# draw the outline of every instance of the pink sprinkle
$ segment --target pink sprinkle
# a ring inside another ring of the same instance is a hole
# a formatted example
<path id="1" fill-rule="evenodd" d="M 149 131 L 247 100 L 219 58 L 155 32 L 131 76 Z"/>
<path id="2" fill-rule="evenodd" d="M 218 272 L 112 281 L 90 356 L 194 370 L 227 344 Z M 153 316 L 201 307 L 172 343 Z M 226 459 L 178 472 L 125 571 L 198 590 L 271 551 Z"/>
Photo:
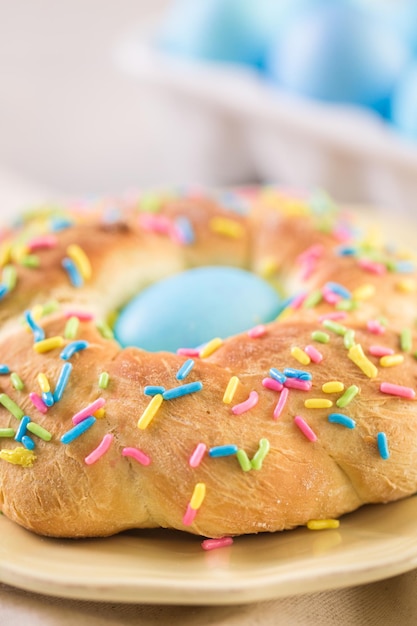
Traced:
<path id="1" fill-rule="evenodd" d="M 190 504 L 187 505 L 186 513 L 185 513 L 182 521 L 185 526 L 190 526 L 193 522 L 197 513 L 197 510 L 191 508 Z"/>
<path id="2" fill-rule="evenodd" d="M 384 346 L 378 345 L 374 345 L 369 347 L 369 353 L 373 356 L 377 357 L 381 357 L 395 354 L 395 350 Z"/>
<path id="3" fill-rule="evenodd" d="M 317 436 L 301 416 L 297 416 L 294 418 L 294 422 L 296 425 L 301 431 L 309 441 L 314 442 L 317 440 Z"/>
<path id="4" fill-rule="evenodd" d="M 247 335 L 251 338 L 255 338 L 253 339 L 259 338 L 265 335 L 266 333 L 266 328 L 265 326 L 261 324 L 256 326 L 248 331 Z"/>
<path id="5" fill-rule="evenodd" d="M 289 393 L 289 389 L 287 388 L 283 388 L 273 413 L 273 418 L 277 420 L 280 416 L 283 410 L 287 400 Z"/>
<path id="6" fill-rule="evenodd" d="M 380 386 L 380 391 L 387 394 L 401 397 L 410 399 L 414 399 L 416 394 L 412 388 L 404 386 L 393 384 L 387 382 L 383 382 Z"/>
<path id="7" fill-rule="evenodd" d="M 31 392 L 30 394 L 29 392 L 29 397 L 35 407 L 41 412 L 45 414 L 48 410 L 48 409 L 47 405 L 43 402 L 42 398 L 36 393 L 35 392 Z"/>
<path id="8" fill-rule="evenodd" d="M 281 391 L 283 388 L 283 384 L 276 380 L 269 377 L 267 377 L 262 380 L 262 385 L 266 388 L 275 391 Z"/>
<path id="9" fill-rule="evenodd" d="M 45 236 L 34 237 L 28 244 L 28 248 L 30 252 L 34 252 L 43 249 L 49 249 L 54 248 L 57 244 L 57 238 L 53 235 L 43 235 Z"/>
<path id="10" fill-rule="evenodd" d="M 301 274 L 301 280 L 303 281 L 307 281 L 313 274 L 316 268 L 316 263 L 314 260 L 310 260 L 306 262 L 305 261 L 303 268 L 303 270 Z"/>
<path id="11" fill-rule="evenodd" d="M 323 360 L 323 356 L 322 354 L 315 346 L 311 345 L 307 345 L 304 350 L 304 351 L 310 358 L 314 363 L 319 363 Z"/>
<path id="12" fill-rule="evenodd" d="M 312 381 L 310 380 L 304 380 L 293 378 L 287 378 L 284 384 L 285 387 L 299 390 L 308 391 L 311 389 L 312 385 Z"/>
<path id="13" fill-rule="evenodd" d="M 144 213 L 139 216 L 139 225 L 145 230 L 149 232 L 153 232 L 159 234 L 171 234 L 172 227 L 172 223 L 170 219 L 166 216 L 162 215 L 153 215 Z"/>
<path id="14" fill-rule="evenodd" d="M 257 391 L 251 391 L 247 400 L 239 404 L 233 406 L 231 410 L 234 415 L 239 415 L 253 408 L 258 402 L 259 397 Z"/>
<path id="15" fill-rule="evenodd" d="M 151 459 L 144 452 L 139 449 L 132 447 L 125 447 L 122 451 L 122 455 L 125 456 L 134 458 L 136 461 L 142 465 L 147 466 L 151 463 Z"/>
<path id="16" fill-rule="evenodd" d="M 384 326 L 377 320 L 369 320 L 368 319 L 367 326 L 368 331 L 374 334 L 380 335 L 384 334 L 386 330 Z"/>
<path id="17" fill-rule="evenodd" d="M 222 537 L 224 538 L 212 539 L 206 539 L 201 542 L 201 547 L 207 551 L 215 549 L 229 546 L 233 544 L 233 537 Z"/>
<path id="18" fill-rule="evenodd" d="M 347 313 L 343 311 L 337 311 L 333 312 L 330 312 L 319 316 L 319 321 L 321 322 L 325 320 L 327 320 L 338 321 L 346 318 L 347 317 Z"/>
<path id="19" fill-rule="evenodd" d="M 324 251 L 324 246 L 321 244 L 314 244 L 308 248 L 298 255 L 297 260 L 298 263 L 305 263 L 312 260 L 316 260 L 322 256 Z"/>
<path id="20" fill-rule="evenodd" d="M 305 293 L 300 293 L 292 299 L 290 305 L 292 309 L 298 309 L 301 307 L 307 296 L 307 294 Z"/>
<path id="21" fill-rule="evenodd" d="M 195 468 L 199 466 L 201 462 L 206 451 L 207 447 L 204 443 L 199 443 L 196 447 L 191 456 L 189 460 L 189 463 L 190 467 Z"/>
<path id="22" fill-rule="evenodd" d="M 322 293 L 324 301 L 331 305 L 335 305 L 336 304 L 342 299 L 340 295 L 328 289 L 323 289 Z"/>
<path id="23" fill-rule="evenodd" d="M 369 259 L 363 258 L 364 259 L 359 259 L 358 263 L 360 267 L 364 270 L 377 275 L 381 275 L 385 274 L 387 270 L 386 266 L 380 263 L 373 261 Z"/>
<path id="24" fill-rule="evenodd" d="M 72 417 L 72 421 L 75 425 L 79 423 L 88 417 L 92 415 L 99 409 L 103 407 L 106 402 L 104 398 L 98 398 L 98 399 L 80 411 Z"/>
<path id="25" fill-rule="evenodd" d="M 65 311 L 64 315 L 65 315 L 66 320 L 72 317 L 76 317 L 77 318 L 81 321 L 90 321 L 94 319 L 94 315 L 91 313 L 84 311 L 73 311 L 69 310 L 71 311 Z"/>
<path id="26" fill-rule="evenodd" d="M 194 357 L 198 357 L 200 352 L 200 350 L 195 348 L 180 348 L 175 352 L 179 355 Z"/>
<path id="27" fill-rule="evenodd" d="M 103 456 L 108 450 L 113 440 L 114 436 L 113 434 L 106 434 L 103 438 L 100 444 L 84 459 L 86 464 L 89 465 L 93 464 Z"/>

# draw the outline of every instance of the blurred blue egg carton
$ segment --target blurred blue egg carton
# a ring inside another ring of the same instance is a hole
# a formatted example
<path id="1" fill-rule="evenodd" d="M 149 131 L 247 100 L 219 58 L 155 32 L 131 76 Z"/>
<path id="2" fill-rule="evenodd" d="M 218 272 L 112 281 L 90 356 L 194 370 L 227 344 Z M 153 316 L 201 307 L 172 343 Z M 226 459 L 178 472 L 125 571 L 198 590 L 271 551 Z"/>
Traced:
<path id="1" fill-rule="evenodd" d="M 170 12 L 158 16 L 127 35 L 115 51 L 119 69 L 141 82 L 141 99 L 146 98 L 158 131 L 155 135 L 155 152 L 161 155 L 161 179 L 179 184 L 194 182 L 212 185 L 225 185 L 249 182 L 280 183 L 298 188 L 324 188 L 340 201 L 377 204 L 384 209 L 408 213 L 417 208 L 417 107 L 417 32 L 417 2 L 412 0 L 289 0 L 181 0 L 172 5 Z M 404 11 L 397 11 L 402 1 Z"/>

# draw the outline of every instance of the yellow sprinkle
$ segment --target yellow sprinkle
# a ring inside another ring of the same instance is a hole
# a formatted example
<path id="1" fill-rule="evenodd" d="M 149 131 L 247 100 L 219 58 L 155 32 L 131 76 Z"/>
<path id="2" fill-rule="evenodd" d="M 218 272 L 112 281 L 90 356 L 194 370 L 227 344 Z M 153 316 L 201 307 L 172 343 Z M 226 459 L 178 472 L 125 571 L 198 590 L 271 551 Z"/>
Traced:
<path id="1" fill-rule="evenodd" d="M 294 312 L 294 308 L 293 310 L 290 305 L 281 311 L 276 318 L 276 320 L 278 320 L 282 321 L 292 316 Z"/>
<path id="2" fill-rule="evenodd" d="M 311 398 L 306 400 L 305 399 L 304 406 L 307 408 L 329 408 L 333 406 L 333 402 L 330 400 L 323 398 Z"/>
<path id="3" fill-rule="evenodd" d="M 364 374 L 370 378 L 374 378 L 378 375 L 378 370 L 376 366 L 366 357 L 360 344 L 356 344 L 350 348 L 348 353 L 348 357 L 361 369 Z"/>
<path id="4" fill-rule="evenodd" d="M 404 293 L 412 293 L 416 292 L 417 288 L 417 285 L 415 279 L 411 278 L 403 278 L 396 283 L 396 286 L 398 290 Z"/>
<path id="5" fill-rule="evenodd" d="M 376 292 L 376 287 L 372 284 L 365 284 L 357 288 L 352 292 L 352 296 L 353 300 L 366 300 L 374 296 Z"/>
<path id="6" fill-rule="evenodd" d="M 278 262 L 272 258 L 263 260 L 259 269 L 259 272 L 262 277 L 266 279 L 273 277 L 277 272 L 279 268 Z"/>
<path id="7" fill-rule="evenodd" d="M 11 247 L 10 243 L 3 243 L 0 247 L 0 267 L 2 267 L 6 265 L 10 262 L 11 256 Z"/>
<path id="8" fill-rule="evenodd" d="M 40 320 L 43 315 L 43 306 L 39 304 L 33 307 L 31 311 L 32 317 L 35 321 L 36 321 Z"/>
<path id="9" fill-rule="evenodd" d="M 291 348 L 291 355 L 298 361 L 303 365 L 308 365 L 311 361 L 310 357 L 300 348 L 296 346 L 295 346 Z"/>
<path id="10" fill-rule="evenodd" d="M 404 356 L 400 354 L 396 354 L 392 355 L 388 355 L 381 357 L 379 362 L 382 367 L 390 367 L 398 365 L 404 362 Z"/>
<path id="11" fill-rule="evenodd" d="M 38 374 L 37 379 L 40 388 L 43 393 L 46 393 L 50 391 L 50 385 L 47 376 L 43 373 L 42 372 Z"/>
<path id="12" fill-rule="evenodd" d="M 19 263 L 29 254 L 29 250 L 27 246 L 25 244 L 19 243 L 21 244 L 14 244 L 11 248 L 10 253 L 11 257 L 14 262 Z"/>
<path id="13" fill-rule="evenodd" d="M 322 391 L 325 393 L 338 393 L 343 391 L 344 389 L 344 384 L 340 381 L 328 381 L 322 385 Z"/>
<path id="14" fill-rule="evenodd" d="M 53 336 L 55 337 L 48 338 L 33 344 L 33 348 L 36 352 L 41 353 L 47 352 L 53 350 L 53 349 L 62 347 L 65 343 L 63 337 L 59 336 Z"/>
<path id="15" fill-rule="evenodd" d="M 307 523 L 307 527 L 312 530 L 333 529 L 339 528 L 340 524 L 339 520 L 333 519 L 320 519 L 316 520 L 309 520 Z"/>
<path id="16" fill-rule="evenodd" d="M 103 407 L 94 412 L 93 415 L 95 417 L 98 419 L 100 419 L 104 418 L 105 414 L 105 408 Z"/>
<path id="17" fill-rule="evenodd" d="M 229 381 L 224 393 L 223 400 L 224 403 L 229 404 L 232 402 L 235 393 L 240 381 L 238 377 L 236 376 L 232 376 Z"/>
<path id="18" fill-rule="evenodd" d="M 163 401 L 163 397 L 162 394 L 156 394 L 151 400 L 148 405 L 139 419 L 137 423 L 138 428 L 142 430 L 146 429 L 147 427 L 155 416 L 159 409 Z"/>
<path id="19" fill-rule="evenodd" d="M 213 353 L 223 344 L 223 340 L 220 338 L 214 338 L 205 345 L 201 350 L 199 354 L 200 359 L 201 358 L 205 358 L 209 356 Z"/>
<path id="20" fill-rule="evenodd" d="M 0 458 L 12 464 L 20 465 L 24 467 L 31 467 L 36 459 L 36 455 L 32 451 L 22 447 L 18 447 L 13 449 L 2 449 L 0 452 Z"/>
<path id="21" fill-rule="evenodd" d="M 192 496 L 189 504 L 192 509 L 195 510 L 199 509 L 201 506 L 206 494 L 206 487 L 205 483 L 197 483 L 194 488 Z"/>
<path id="22" fill-rule="evenodd" d="M 71 244 L 73 245 L 68 246 L 67 251 L 68 256 L 72 259 L 84 280 L 89 280 L 92 275 L 92 270 L 90 261 L 86 254 L 82 248 L 76 244 Z"/>
<path id="23" fill-rule="evenodd" d="M 233 238 L 241 238 L 245 234 L 245 230 L 242 224 L 233 219 L 221 217 L 215 217 L 210 220 L 210 227 L 213 232 Z"/>

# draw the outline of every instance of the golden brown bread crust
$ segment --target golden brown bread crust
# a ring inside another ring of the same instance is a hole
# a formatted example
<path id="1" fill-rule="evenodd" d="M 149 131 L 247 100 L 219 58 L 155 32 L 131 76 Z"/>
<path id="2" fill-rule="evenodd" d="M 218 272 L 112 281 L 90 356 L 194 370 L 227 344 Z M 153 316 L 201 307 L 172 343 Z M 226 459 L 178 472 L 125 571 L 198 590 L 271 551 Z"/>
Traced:
<path id="1" fill-rule="evenodd" d="M 393 501 L 417 491 L 417 415 L 414 398 L 381 393 L 381 382 L 399 385 L 403 393 L 414 396 L 417 372 L 415 324 L 417 315 L 416 276 L 407 260 L 384 249 L 373 250 L 341 235 L 340 216 L 332 209 L 323 216 L 307 209 L 306 200 L 296 200 L 296 211 L 285 196 L 260 191 L 245 196 L 250 211 L 243 217 L 207 197 L 167 199 L 158 212 L 172 223 L 185 216 L 193 226 L 195 241 L 182 246 L 172 239 L 172 231 L 157 234 L 132 206 L 125 208 L 122 223 L 103 223 L 102 214 L 83 215 L 76 225 L 56 233 L 54 248 L 38 250 L 40 269 L 29 269 L 12 260 L 18 272 L 16 287 L 2 299 L 3 330 L 0 342 L 0 358 L 24 383 L 20 391 L 8 373 L 0 378 L 1 391 L 53 436 L 46 442 L 34 434 L 35 451 L 27 451 L 29 467 L 7 462 L 7 453 L 23 446 L 12 437 L 2 439 L 0 454 L 0 486 L 3 512 L 19 524 L 43 535 L 76 537 L 109 535 L 128 528 L 171 527 L 211 537 L 293 528 L 312 519 L 335 518 L 366 503 Z M 189 266 L 208 263 L 235 264 L 266 272 L 274 280 L 279 269 L 296 292 L 305 294 L 257 337 L 246 333 L 227 339 L 209 356 L 195 357 L 194 367 L 184 383 L 202 382 L 202 389 L 181 397 L 164 400 L 147 428 L 138 428 L 138 421 L 152 399 L 143 392 L 148 384 L 171 389 L 180 384 L 175 375 L 188 356 L 168 353 L 151 354 L 132 348 L 121 350 L 114 340 L 103 338 L 94 320 L 81 322 L 76 338 L 86 340 L 89 346 L 70 357 L 72 370 L 62 398 L 43 414 L 33 406 L 28 393 L 39 392 L 38 373 L 44 373 L 54 389 L 65 361 L 60 356 L 62 346 L 39 354 L 34 347 L 34 336 L 20 321 L 21 313 L 52 297 L 60 302 L 59 310 L 38 320 L 47 338 L 64 335 L 69 310 L 89 310 L 100 320 L 149 282 Z M 79 244 L 92 264 L 92 277 L 80 288 L 72 287 L 60 263 L 70 244 Z M 73 426 L 72 416 L 99 398 L 105 399 L 104 411 L 87 431 L 69 444 L 60 440 Z M 305 390 L 292 388 L 289 372 L 283 385 L 288 394 L 264 386 L 272 368 L 282 373 L 288 368 L 304 371 Z M 267 441 L 269 447 L 260 466 L 244 471 L 235 450 L 244 451 L 250 461 Z M 192 519 L 184 517 L 196 486 L 205 485 L 205 497 Z M 384 367 L 374 351 L 375 344 L 400 357 L 398 364 Z M 20 420 L 0 405 L 0 428 L 18 429 Z M 84 459 L 108 436 L 109 449 L 90 466 Z M 232 376 L 239 378 L 233 400 L 226 404 L 222 398 Z M 188 462 L 198 443 L 206 447 L 204 458 L 195 468 Z M 141 450 L 150 461 L 146 466 L 124 453 L 128 447 Z M 231 455 L 217 458 L 208 453 L 213 447 L 235 445 Z M 256 402 L 240 415 L 232 409 L 255 394 Z M 300 363 L 307 345 L 314 347 L 316 362 Z M 328 418 L 331 413 L 343 414 L 355 423 L 331 423 Z M 344 390 L 323 392 L 323 384 L 339 380 Z M 311 409 L 304 401 L 326 399 L 331 406 Z M 354 399 L 339 406 L 346 389 L 356 387 Z M 102 371 L 109 374 L 108 388 L 98 387 Z M 307 298 L 320 292 L 321 298 L 314 306 Z M 23 227 L 33 239 L 33 220 Z M 381 432 L 388 445 L 389 455 L 377 435 Z M 316 331 L 327 333 L 327 343 L 317 337 Z M 337 283 L 330 299 L 328 282 Z M 354 346 L 360 346 L 362 357 L 356 358 Z M 227 220 L 212 225 L 213 216 Z M 281 396 L 283 408 L 274 415 Z M 336 286 L 347 290 L 342 298 Z"/>

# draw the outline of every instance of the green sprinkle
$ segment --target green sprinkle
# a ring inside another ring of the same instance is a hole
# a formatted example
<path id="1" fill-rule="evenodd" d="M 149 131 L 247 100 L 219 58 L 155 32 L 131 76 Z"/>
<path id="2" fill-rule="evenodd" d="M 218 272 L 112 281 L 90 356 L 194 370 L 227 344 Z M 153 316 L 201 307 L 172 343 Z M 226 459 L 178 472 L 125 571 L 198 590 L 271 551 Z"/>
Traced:
<path id="1" fill-rule="evenodd" d="M 355 300 L 344 299 L 336 303 L 335 308 L 336 310 L 347 311 L 353 311 L 357 309 L 359 307 L 359 303 Z"/>
<path id="2" fill-rule="evenodd" d="M 64 331 L 64 337 L 67 339 L 76 339 L 78 333 L 79 325 L 80 323 L 78 318 L 74 316 L 69 318 L 66 324 Z"/>
<path id="3" fill-rule="evenodd" d="M 326 333 L 322 331 L 316 331 L 312 332 L 311 337 L 314 341 L 316 341 L 320 343 L 327 344 L 330 340 L 330 336 Z"/>
<path id="4" fill-rule="evenodd" d="M 260 470 L 263 462 L 270 449 L 270 444 L 268 439 L 264 438 L 260 440 L 258 450 L 253 457 L 251 461 L 251 465 L 254 470 Z"/>
<path id="5" fill-rule="evenodd" d="M 400 338 L 400 346 L 402 351 L 406 352 L 410 352 L 412 348 L 412 334 L 410 329 L 404 329 L 401 331 Z"/>
<path id="6" fill-rule="evenodd" d="M 158 212 L 161 208 L 162 202 L 161 196 L 154 193 L 148 193 L 143 195 L 140 199 L 139 208 L 142 212 L 154 213 Z"/>
<path id="7" fill-rule="evenodd" d="M 344 336 L 348 329 L 344 326 L 332 320 L 325 319 L 323 322 L 323 325 L 326 329 L 331 331 L 338 335 L 343 336 Z"/>
<path id="8" fill-rule="evenodd" d="M 51 433 L 39 425 L 33 422 L 29 422 L 27 425 L 27 430 L 28 430 L 33 434 L 46 441 L 50 441 L 52 437 Z"/>
<path id="9" fill-rule="evenodd" d="M 351 385 L 351 386 L 347 388 L 342 396 L 336 401 L 336 405 L 340 408 L 345 408 L 354 398 L 359 392 L 359 388 L 355 385 Z"/>
<path id="10" fill-rule="evenodd" d="M 25 414 L 23 410 L 5 393 L 0 393 L 0 403 L 17 419 L 22 419 Z"/>
<path id="11" fill-rule="evenodd" d="M 355 344 L 355 332 L 353 329 L 349 329 L 345 334 L 343 340 L 344 338 L 344 345 L 346 349 L 348 349 L 352 348 Z"/>
<path id="12" fill-rule="evenodd" d="M 14 437 L 16 433 L 14 429 L 12 428 L 0 428 L 0 437 L 4 437 L 5 438 L 10 437 Z"/>
<path id="13" fill-rule="evenodd" d="M 15 266 L 11 265 L 5 265 L 3 269 L 2 276 L 2 282 L 7 288 L 9 292 L 14 289 L 16 285 L 17 281 L 17 272 Z"/>
<path id="14" fill-rule="evenodd" d="M 10 376 L 11 383 L 16 390 L 20 391 L 24 388 L 24 384 L 23 382 L 17 373 L 13 372 L 12 372 Z"/>
<path id="15" fill-rule="evenodd" d="M 29 254 L 25 256 L 20 260 L 21 265 L 28 268 L 38 268 L 40 265 L 40 260 L 38 256 Z"/>
<path id="16" fill-rule="evenodd" d="M 98 331 L 99 331 L 103 338 L 108 339 L 112 339 L 114 338 L 114 334 L 109 325 L 104 322 L 97 322 L 96 327 Z"/>
<path id="17" fill-rule="evenodd" d="M 240 465 L 242 470 L 246 472 L 251 470 L 252 469 L 252 465 L 250 460 L 249 459 L 247 454 L 243 449 L 239 449 L 236 454 L 237 459 Z"/>
<path id="18" fill-rule="evenodd" d="M 303 303 L 303 308 L 313 308 L 321 302 L 323 296 L 321 290 L 316 290 L 312 292 L 311 292 L 306 298 Z"/>
<path id="19" fill-rule="evenodd" d="M 52 300 L 47 302 L 43 305 L 42 311 L 42 315 L 47 315 L 54 312 L 58 311 L 60 309 L 60 305 L 56 300 Z"/>
<path id="20" fill-rule="evenodd" d="M 108 387 L 109 379 L 109 374 L 106 372 L 102 372 L 100 375 L 99 379 L 99 383 L 98 383 L 100 388 L 105 389 Z"/>

